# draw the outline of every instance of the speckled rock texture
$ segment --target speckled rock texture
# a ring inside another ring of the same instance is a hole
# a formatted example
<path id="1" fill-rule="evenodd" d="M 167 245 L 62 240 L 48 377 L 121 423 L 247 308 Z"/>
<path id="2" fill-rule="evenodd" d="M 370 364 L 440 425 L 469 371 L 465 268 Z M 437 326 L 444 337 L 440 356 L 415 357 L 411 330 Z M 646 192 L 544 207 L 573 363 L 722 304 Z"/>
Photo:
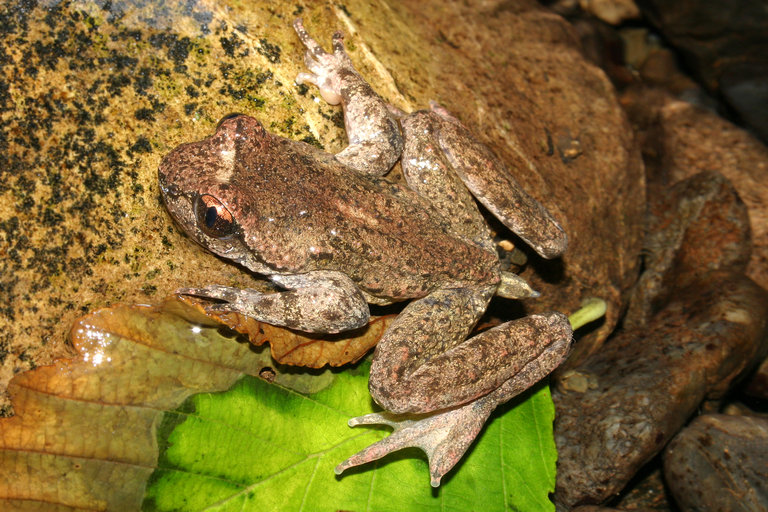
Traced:
<path id="1" fill-rule="evenodd" d="M 677 182 L 700 172 L 716 171 L 727 177 L 748 209 L 752 242 L 751 253 L 745 270 L 746 274 L 764 289 L 768 289 L 768 185 L 768 148 L 749 133 L 707 110 L 673 98 L 670 94 L 659 89 L 636 87 L 623 93 L 622 100 L 633 123 L 637 128 L 645 159 L 648 177 L 648 195 L 652 202 Z M 768 361 L 765 360 L 747 388 L 748 393 L 763 398 L 768 396 Z M 642 288 L 652 284 L 653 277 L 642 277 L 640 287 L 633 292 L 637 295 L 644 292 Z M 698 251 L 711 250 L 713 239 L 700 239 Z M 639 302 L 633 302 L 629 318 L 624 323 L 631 323 L 638 320 L 634 314 L 640 306 Z M 727 230 L 721 229 L 720 234 L 730 236 Z"/>
<path id="2" fill-rule="evenodd" d="M 701 280 L 702 276 L 713 271 L 728 270 L 736 274 L 743 273 L 750 259 L 751 249 L 750 223 L 747 209 L 729 180 L 720 174 L 712 172 L 702 172 L 687 179 L 681 180 L 667 190 L 655 195 L 649 200 L 648 229 L 645 244 L 645 270 L 633 290 L 629 309 L 623 321 L 624 328 L 640 329 L 647 325 L 654 313 L 679 290 Z"/>
<path id="3" fill-rule="evenodd" d="M 664 468 L 669 488 L 681 510 L 700 512 L 715 510 L 741 512 L 760 512 L 768 509 L 768 418 L 751 416 L 734 416 L 711 414 L 698 417 L 671 441 L 664 453 Z"/>
<path id="4" fill-rule="evenodd" d="M 644 464 L 656 455 L 697 409 L 707 395 L 720 396 L 733 380 L 754 364 L 757 357 L 765 354 L 767 329 L 768 294 L 748 279 L 736 274 L 715 272 L 705 281 L 678 291 L 673 299 L 652 318 L 645 329 L 622 331 L 603 346 L 602 351 L 574 370 L 569 379 L 584 379 L 590 383 L 585 391 L 570 389 L 567 383 L 553 396 L 556 405 L 555 436 L 559 452 L 556 501 L 563 511 L 576 505 L 602 503 L 618 493 Z"/>
<path id="5" fill-rule="evenodd" d="M 236 111 L 258 117 L 271 132 L 339 152 L 345 143 L 340 110 L 317 99 L 315 92 L 292 81 L 303 66 L 302 50 L 289 24 L 301 15 L 310 33 L 329 46 L 332 31 L 343 29 L 352 59 L 374 88 L 391 103 L 408 112 L 426 106 L 431 99 L 443 103 L 507 162 L 521 184 L 561 219 L 571 241 L 565 259 L 546 262 L 531 255 L 524 273 L 544 295 L 525 304 L 526 313 L 550 309 L 572 312 L 586 296 L 602 296 L 610 305 L 605 321 L 577 348 L 576 359 L 596 350 L 617 322 L 627 291 L 636 277 L 644 198 L 643 166 L 628 123 L 604 74 L 581 58 L 569 24 L 532 1 L 383 3 L 356 2 L 332 3 L 173 1 L 145 3 L 111 2 L 6 3 L 0 9 L 0 111 L 3 119 L 0 143 L 0 390 L 12 374 L 67 354 L 65 334 L 76 317 L 107 304 L 156 302 L 179 287 L 204 285 L 257 286 L 258 278 L 209 254 L 180 233 L 161 204 L 157 184 L 157 164 L 176 144 L 208 136 L 222 116 Z"/>

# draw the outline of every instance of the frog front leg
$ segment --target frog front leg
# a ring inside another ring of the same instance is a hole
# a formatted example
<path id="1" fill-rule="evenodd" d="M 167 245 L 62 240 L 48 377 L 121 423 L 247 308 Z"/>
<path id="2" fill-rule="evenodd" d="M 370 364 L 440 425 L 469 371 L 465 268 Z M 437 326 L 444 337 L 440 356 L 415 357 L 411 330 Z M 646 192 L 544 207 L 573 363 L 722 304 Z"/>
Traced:
<path id="1" fill-rule="evenodd" d="M 284 292 L 264 293 L 251 289 L 241 289 L 218 285 L 214 285 L 202 288 L 186 288 L 178 290 L 179 294 L 197 296 L 225 302 L 206 306 L 207 311 L 215 313 L 235 312 L 272 325 L 282 326 L 307 332 L 324 333 L 338 333 L 358 328 L 367 324 L 370 316 L 368 305 L 362 293 L 350 278 L 341 272 L 329 271 L 316 271 L 294 275 L 274 275 L 269 277 L 272 281 L 289 290 Z"/>
<path id="2" fill-rule="evenodd" d="M 385 439 L 352 456 L 337 467 L 336 472 L 375 460 L 391 452 L 408 447 L 419 447 L 428 455 L 432 486 L 438 486 L 442 477 L 458 462 L 494 408 L 538 382 L 559 365 L 568 353 L 572 337 L 571 327 L 565 315 L 555 312 L 533 315 L 506 323 L 467 339 L 468 333 L 481 315 L 493 291 L 493 286 L 476 285 L 463 288 L 440 289 L 408 305 L 393 323 L 377 345 L 371 369 L 369 388 L 373 397 L 387 412 L 351 419 L 350 426 L 381 423 L 395 427 L 395 432 Z"/>
<path id="3" fill-rule="evenodd" d="M 388 172 L 400 156 L 403 146 L 403 142 L 397 122 L 383 100 L 357 72 L 345 50 L 343 43 L 343 35 L 339 32 L 334 33 L 332 41 L 333 53 L 328 53 L 308 34 L 300 18 L 295 20 L 294 27 L 299 37 L 306 48 L 305 65 L 312 73 L 300 73 L 295 81 L 299 84 L 312 83 L 318 87 L 323 98 L 332 105 L 342 104 L 346 130 L 349 140 L 349 145 L 334 157 L 341 163 L 364 174 L 380 176 Z"/>

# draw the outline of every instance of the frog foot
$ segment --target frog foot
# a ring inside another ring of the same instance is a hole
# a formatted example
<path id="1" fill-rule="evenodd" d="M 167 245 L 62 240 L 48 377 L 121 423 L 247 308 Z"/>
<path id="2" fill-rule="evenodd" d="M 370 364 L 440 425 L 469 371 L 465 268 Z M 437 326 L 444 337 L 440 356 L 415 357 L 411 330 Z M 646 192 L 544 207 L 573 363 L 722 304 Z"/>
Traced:
<path id="1" fill-rule="evenodd" d="M 400 415 L 388 412 L 376 413 L 350 419 L 348 423 L 351 427 L 359 425 L 382 424 L 393 427 L 394 431 L 387 437 L 350 457 L 335 468 L 335 473 L 339 475 L 348 468 L 364 464 L 381 458 L 390 453 L 409 447 L 417 447 L 425 452 L 429 461 L 431 487 L 439 487 L 442 478 L 459 461 L 479 432 L 493 409 L 482 399 L 462 406 L 426 416 Z"/>
<path id="2" fill-rule="evenodd" d="M 210 285 L 202 288 L 183 288 L 176 290 L 176 294 L 181 295 L 187 295 L 222 302 L 205 304 L 204 308 L 207 313 L 217 315 L 229 313 L 237 313 L 253 317 L 251 305 L 257 303 L 265 294 L 249 289 L 241 289 L 220 285 Z"/>
<path id="3" fill-rule="evenodd" d="M 296 80 L 297 84 L 311 83 L 317 86 L 324 100 L 331 105 L 338 105 L 342 98 L 341 94 L 342 82 L 346 73 L 358 74 L 345 50 L 343 43 L 343 35 L 340 31 L 333 34 L 332 39 L 333 53 L 329 55 L 307 32 L 300 17 L 294 21 L 294 29 L 307 50 L 305 54 L 305 65 L 312 73 L 298 73 Z"/>

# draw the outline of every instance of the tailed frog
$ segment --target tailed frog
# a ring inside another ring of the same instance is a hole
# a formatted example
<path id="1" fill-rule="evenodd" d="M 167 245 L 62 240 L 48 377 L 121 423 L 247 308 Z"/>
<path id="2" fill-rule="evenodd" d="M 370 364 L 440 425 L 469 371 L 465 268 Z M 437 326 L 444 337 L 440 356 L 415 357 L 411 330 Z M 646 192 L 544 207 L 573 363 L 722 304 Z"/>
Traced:
<path id="1" fill-rule="evenodd" d="M 293 25 L 306 50 L 305 63 L 310 72 L 298 75 L 297 82 L 315 84 L 327 102 L 342 105 L 349 145 L 335 156 L 310 145 L 269 134 L 257 120 L 246 115 L 227 115 L 209 138 L 177 147 L 161 161 L 158 178 L 168 211 L 187 234 L 210 251 L 265 276 L 285 291 L 268 293 L 217 285 L 183 289 L 178 292 L 217 300 L 207 308 L 217 312 L 237 312 L 271 324 L 314 333 L 337 333 L 367 325 L 371 305 L 411 300 L 380 339 L 373 356 L 369 382 L 370 394 L 385 411 L 349 420 L 349 425 L 384 424 L 394 427 L 392 434 L 339 464 L 336 473 L 412 445 L 427 452 L 433 487 L 460 459 L 494 408 L 537 382 L 559 365 L 571 347 L 572 333 L 567 317 L 558 312 L 533 314 L 468 337 L 493 296 L 530 297 L 537 294 L 517 275 L 502 271 L 488 227 L 472 196 L 544 258 L 558 257 L 566 250 L 566 234 L 549 212 L 521 189 L 504 165 L 441 106 L 405 115 L 387 104 L 355 70 L 338 32 L 333 36 L 330 54 L 308 35 L 299 18 Z M 407 186 L 383 178 L 399 158 Z"/>

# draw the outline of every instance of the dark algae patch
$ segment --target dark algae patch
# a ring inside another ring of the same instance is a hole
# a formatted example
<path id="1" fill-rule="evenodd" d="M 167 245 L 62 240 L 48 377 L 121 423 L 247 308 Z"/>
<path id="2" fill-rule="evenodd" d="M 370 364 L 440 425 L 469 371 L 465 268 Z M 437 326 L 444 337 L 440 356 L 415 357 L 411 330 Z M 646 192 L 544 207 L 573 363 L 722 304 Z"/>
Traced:
<path id="1" fill-rule="evenodd" d="M 223 31 L 210 41 L 206 39 L 213 16 L 198 6 L 191 10 L 187 4 L 170 2 L 136 7 L 116 3 L 82 4 L 64 1 L 46 5 L 27 1 L 0 4 L 0 195 L 0 347 L 13 347 L 1 363 L 0 393 L 11 374 L 62 353 L 69 325 L 80 312 L 133 297 L 164 295 L 172 289 L 166 259 L 173 245 L 157 233 L 168 220 L 159 202 L 156 181 L 156 165 L 167 136 L 177 132 L 181 116 L 195 116 L 216 123 L 209 106 L 240 100 L 257 107 L 265 102 L 256 92 L 266 84 L 274 87 L 270 70 L 248 71 L 246 61 L 219 74 L 209 61 L 239 60 L 248 54 L 235 30 Z M 199 32 L 180 36 L 173 30 L 183 18 L 192 19 Z M 209 59 L 211 45 L 217 45 L 220 37 L 224 59 Z M 52 353 L 39 348 L 48 340 L 56 341 Z"/>
<path id="2" fill-rule="evenodd" d="M 0 223 L 0 347 L 10 347 L 0 365 L 0 408 L 4 407 L 2 391 L 13 373 L 50 362 L 53 357 L 69 354 L 65 339 L 74 320 L 85 312 L 116 303 L 149 303 L 179 288 L 205 279 L 253 286 L 253 277 L 208 255 L 189 242 L 172 223 L 161 203 L 157 182 L 157 166 L 161 157 L 177 144 L 208 135 L 221 117 L 232 112 L 248 113 L 285 127 L 283 134 L 322 147 L 306 122 L 293 122 L 302 110 L 296 106 L 296 86 L 277 70 L 284 64 L 281 35 L 266 28 L 285 21 L 285 34 L 295 37 L 289 26 L 295 6 L 284 12 L 267 7 L 236 24 L 218 19 L 196 0 L 155 2 L 6 2 L 0 6 Z"/>

